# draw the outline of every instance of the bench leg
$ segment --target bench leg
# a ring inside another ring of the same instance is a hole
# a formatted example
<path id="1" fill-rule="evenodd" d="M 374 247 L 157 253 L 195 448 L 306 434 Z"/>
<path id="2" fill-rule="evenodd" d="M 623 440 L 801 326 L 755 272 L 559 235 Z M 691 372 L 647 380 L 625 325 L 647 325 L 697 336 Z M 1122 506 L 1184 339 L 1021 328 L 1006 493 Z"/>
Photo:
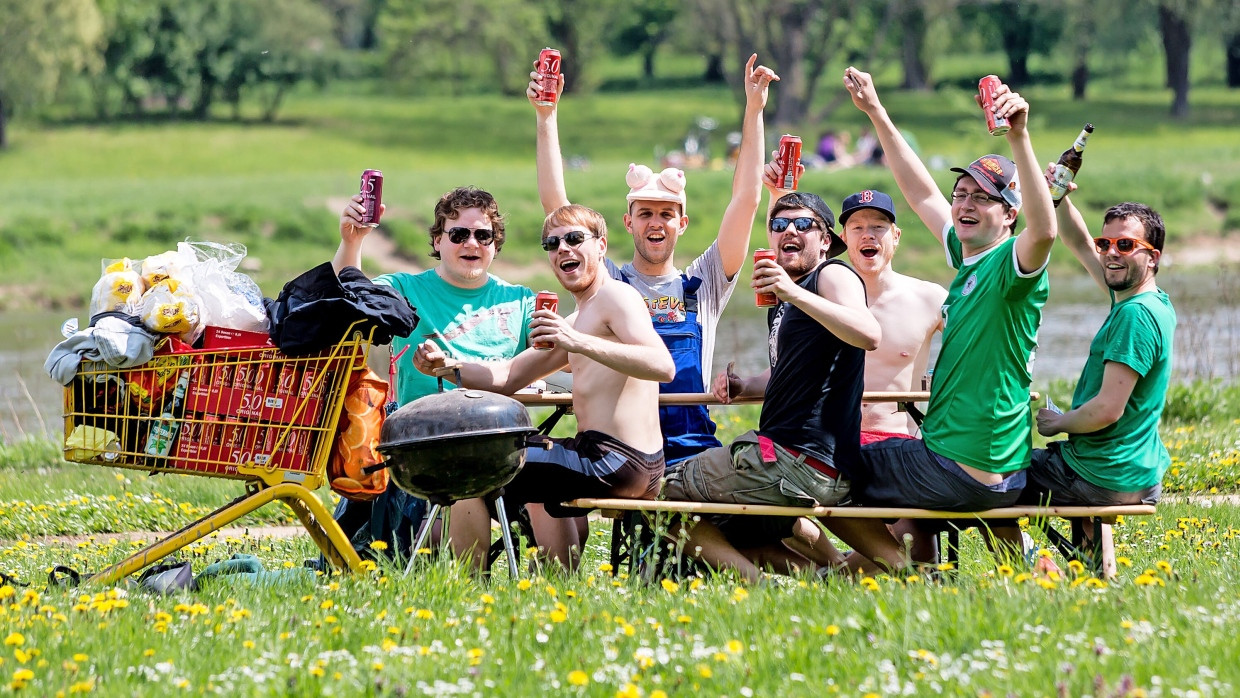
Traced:
<path id="1" fill-rule="evenodd" d="M 942 533 L 946 535 L 946 540 L 945 544 L 941 545 L 940 558 L 946 557 L 946 562 L 952 566 L 948 574 L 954 577 L 958 570 L 959 558 L 959 529 L 954 526 L 948 526 Z"/>

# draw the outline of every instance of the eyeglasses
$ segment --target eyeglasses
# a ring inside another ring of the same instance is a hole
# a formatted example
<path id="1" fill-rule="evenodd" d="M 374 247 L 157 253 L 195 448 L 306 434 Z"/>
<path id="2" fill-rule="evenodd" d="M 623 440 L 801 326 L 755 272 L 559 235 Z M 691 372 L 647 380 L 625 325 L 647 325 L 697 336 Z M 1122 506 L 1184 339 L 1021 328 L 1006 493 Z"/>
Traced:
<path id="1" fill-rule="evenodd" d="M 1096 249 L 1099 254 L 1107 254 L 1113 244 L 1118 253 L 1124 255 L 1132 254 L 1139 248 L 1143 248 L 1154 252 L 1156 249 L 1146 241 L 1134 238 L 1116 238 L 1098 237 L 1093 240 Z"/>
<path id="2" fill-rule="evenodd" d="M 571 247 L 576 247 L 582 244 L 586 239 L 602 237 L 597 232 L 590 232 L 573 230 L 566 233 L 562 236 L 558 235 L 552 235 L 542 239 L 541 245 L 544 250 L 549 252 L 558 248 L 562 240 Z"/>
<path id="3" fill-rule="evenodd" d="M 955 203 L 963 202 L 966 198 L 970 198 L 974 204 L 981 205 L 994 202 L 1002 203 L 1005 200 L 1000 197 L 996 197 L 982 191 L 969 192 L 957 191 L 953 191 L 950 196 L 951 200 Z"/>
<path id="4" fill-rule="evenodd" d="M 772 232 L 781 233 L 785 231 L 791 223 L 798 232 L 805 232 L 818 227 L 819 223 L 815 218 L 809 217 L 785 218 L 787 217 L 776 217 L 771 219 L 769 227 Z"/>
<path id="5" fill-rule="evenodd" d="M 494 232 L 489 229 L 472 229 L 464 227 L 455 227 L 445 231 L 451 243 L 459 245 L 465 243 L 469 238 L 472 235 L 479 244 L 485 246 L 490 245 L 494 239 Z"/>

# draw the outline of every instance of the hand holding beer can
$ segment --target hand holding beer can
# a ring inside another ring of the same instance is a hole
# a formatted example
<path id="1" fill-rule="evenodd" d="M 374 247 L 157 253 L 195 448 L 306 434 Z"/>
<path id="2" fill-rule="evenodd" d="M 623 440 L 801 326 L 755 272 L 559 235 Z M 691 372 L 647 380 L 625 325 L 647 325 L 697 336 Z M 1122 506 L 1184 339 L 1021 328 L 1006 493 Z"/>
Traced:
<path id="1" fill-rule="evenodd" d="M 798 166 L 800 162 L 802 143 L 800 136 L 786 134 L 781 137 L 779 147 L 777 160 L 779 164 L 780 174 L 780 188 L 787 190 L 796 190 L 799 182 Z"/>
<path id="2" fill-rule="evenodd" d="M 544 290 L 537 293 L 535 297 L 535 310 L 549 310 L 558 314 L 558 295 L 553 292 Z M 548 341 L 530 342 L 533 348 L 540 350 L 550 350 L 554 348 L 554 343 Z"/>
<path id="3" fill-rule="evenodd" d="M 539 96 L 536 100 L 537 106 L 552 106 L 557 103 L 558 95 L 559 78 L 561 71 L 561 56 L 559 50 L 547 47 L 541 50 L 536 66 L 536 70 L 540 76 Z"/>
<path id="4" fill-rule="evenodd" d="M 761 292 L 755 291 L 755 302 L 757 307 L 774 307 L 778 305 L 779 301 L 777 295 L 773 292 Z M 762 259 L 768 259 L 773 261 L 777 259 L 777 254 L 775 250 L 769 249 L 758 249 L 754 251 L 753 260 L 755 264 Z"/>
<path id="5" fill-rule="evenodd" d="M 383 175 L 380 170 L 368 169 L 361 174 L 360 192 L 363 198 L 363 205 L 365 209 L 362 219 L 362 224 L 371 227 L 375 227 L 379 225 L 381 214 Z"/>
<path id="6" fill-rule="evenodd" d="M 985 117 L 988 130 L 991 135 L 998 136 L 1005 134 L 1011 129 L 1007 118 L 997 116 L 994 112 L 994 92 L 1003 84 L 996 75 L 987 75 L 979 80 L 979 91 L 981 104 Z"/>

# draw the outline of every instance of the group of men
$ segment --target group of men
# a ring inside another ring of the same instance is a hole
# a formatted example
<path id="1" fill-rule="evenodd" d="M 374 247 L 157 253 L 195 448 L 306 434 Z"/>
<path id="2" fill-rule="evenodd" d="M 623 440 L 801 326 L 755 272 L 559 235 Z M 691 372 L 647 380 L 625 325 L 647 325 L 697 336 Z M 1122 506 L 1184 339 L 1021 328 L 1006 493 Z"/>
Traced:
<path id="1" fill-rule="evenodd" d="M 391 274 L 375 278 L 400 290 L 419 311 L 420 324 L 409 338 L 392 342 L 394 353 L 413 344 L 415 371 L 398 373 L 398 396 L 402 403 L 434 391 L 429 375 L 449 363 L 458 364 L 463 385 L 510 394 L 558 370 L 571 369 L 578 434 L 527 454 L 526 465 L 505 491 L 510 503 L 525 506 L 538 544 L 548 557 L 575 568 L 588 530 L 583 516 L 560 505 L 573 498 L 609 496 L 804 506 L 854 504 L 974 511 L 1022 503 L 1088 504 L 1154 503 L 1169 457 L 1156 432 L 1170 370 L 1175 311 L 1155 281 L 1166 231 L 1157 213 L 1142 204 L 1124 203 L 1107 210 L 1100 236 L 1094 238 L 1068 196 L 1056 210 L 1027 132 L 1028 102 L 1004 85 L 995 93 L 994 113 L 1009 120 L 1012 158 L 987 154 L 963 169 L 946 197 L 883 109 L 869 75 L 850 67 L 842 77 L 855 105 L 869 117 L 905 202 L 939 240 L 956 275 L 949 289 L 895 272 L 891 264 L 902 235 L 890 195 L 867 189 L 844 199 L 839 218 L 816 194 L 782 189 L 777 164 L 765 162 L 763 112 L 774 73 L 751 56 L 744 69 L 745 109 L 732 193 L 715 242 L 681 272 L 672 255 L 689 222 L 684 172 L 630 165 L 624 228 L 634 239 L 634 258 L 620 267 L 607 258 L 608 230 L 602 215 L 567 199 L 559 143 L 556 103 L 540 105 L 537 73 L 527 94 L 536 111 L 538 192 L 546 215 L 541 237 L 555 276 L 577 303 L 571 315 L 533 309 L 532 293 L 487 273 L 504 240 L 503 220 L 491 195 L 468 187 L 448 192 L 437 205 L 430 240 L 438 266 L 420 274 Z M 934 558 L 933 533 L 912 522 L 832 519 L 823 523 L 856 552 L 845 558 L 809 520 L 706 517 L 682 530 L 689 551 L 711 566 L 757 581 L 762 571 L 876 564 L 891 570 Z M 1045 267 L 1058 236 L 1111 296 L 1111 312 L 1091 347 L 1069 412 L 1038 411 L 1038 432 L 1069 437 L 1032 450 L 1029 410 L 1030 366 L 1049 286 Z M 778 299 L 768 313 L 769 370 L 753 377 L 711 372 L 717 323 L 749 256 L 750 232 L 764 186 L 770 194 L 766 242 L 777 258 L 755 262 L 749 285 Z M 744 395 L 764 399 L 758 428 L 723 446 L 705 406 L 659 406 L 659 392 L 708 392 L 727 402 Z M 490 539 L 491 513 L 481 499 L 455 502 L 447 535 L 452 551 L 482 569 Z M 928 367 L 932 337 L 943 332 L 923 425 L 891 403 L 862 403 L 863 391 L 911 391 Z M 358 266 L 365 234 L 360 195 L 344 209 L 335 267 Z M 995 543 L 1021 544 L 1013 521 L 992 528 Z"/>

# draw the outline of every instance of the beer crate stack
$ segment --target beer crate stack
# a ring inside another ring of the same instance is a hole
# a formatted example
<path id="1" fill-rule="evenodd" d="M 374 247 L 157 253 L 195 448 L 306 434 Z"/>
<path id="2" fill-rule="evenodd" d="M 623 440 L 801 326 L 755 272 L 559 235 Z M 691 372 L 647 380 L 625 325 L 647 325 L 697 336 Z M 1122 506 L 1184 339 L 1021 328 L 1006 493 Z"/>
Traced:
<path id="1" fill-rule="evenodd" d="M 65 393 L 66 460 L 117 467 L 225 478 L 301 483 L 312 489 L 321 484 L 323 469 L 330 454 L 349 371 L 368 346 L 359 339 L 347 339 L 323 353 L 295 358 L 283 355 L 264 334 L 207 327 L 203 350 L 163 351 L 145 365 L 120 371 L 101 363 L 85 363 Z"/>

